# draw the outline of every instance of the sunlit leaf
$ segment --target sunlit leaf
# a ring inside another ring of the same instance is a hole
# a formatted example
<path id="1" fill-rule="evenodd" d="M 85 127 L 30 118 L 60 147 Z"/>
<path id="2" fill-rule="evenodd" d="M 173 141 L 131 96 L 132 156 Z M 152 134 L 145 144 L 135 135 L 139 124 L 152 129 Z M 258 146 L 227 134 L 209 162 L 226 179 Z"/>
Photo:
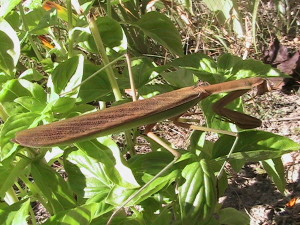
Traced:
<path id="1" fill-rule="evenodd" d="M 89 157 L 86 153 L 81 150 L 74 150 L 65 153 L 65 167 L 68 174 L 69 182 L 72 189 L 76 194 L 79 202 L 81 202 L 83 198 L 87 199 L 91 198 L 100 193 L 106 194 L 107 195 L 113 185 L 113 184 L 108 178 L 103 168 L 103 164 L 95 159 L 91 157 Z"/>
<path id="2" fill-rule="evenodd" d="M 136 181 L 132 173 L 131 168 L 127 167 L 126 163 L 120 153 L 118 146 L 110 138 L 105 137 L 97 139 L 101 141 L 101 143 L 95 140 L 76 143 L 76 146 L 84 152 L 89 156 L 97 160 L 101 164 L 101 168 L 105 173 L 108 178 L 115 183 L 121 186 L 129 188 L 135 188 L 140 186 Z"/>
<path id="3" fill-rule="evenodd" d="M 281 159 L 282 158 L 275 158 L 273 159 L 268 159 L 261 162 L 263 166 L 263 167 L 267 172 L 269 176 L 270 176 L 280 192 L 283 194 L 284 194 L 286 184 L 285 175 L 285 171 L 283 163 Z"/>
<path id="4" fill-rule="evenodd" d="M 11 141 L 15 136 L 16 132 L 19 131 L 23 130 L 29 127 L 34 121 L 39 119 L 40 115 L 35 113 L 30 112 L 28 113 L 16 114 L 16 115 L 9 117 L 3 126 L 1 130 L 0 137 L 0 142 L 1 146 L 0 157 L 2 159 L 4 159 L 8 157 L 14 152 L 18 149 L 16 149 L 17 146 L 13 143 Z"/>
<path id="5" fill-rule="evenodd" d="M 154 152 L 144 155 L 137 155 L 132 158 L 129 163 L 132 170 L 138 175 L 138 179 L 142 181 L 139 182 L 147 183 L 148 182 L 167 165 L 171 162 L 173 157 L 170 153 L 166 152 Z M 173 166 L 166 172 L 158 178 L 145 188 L 142 192 L 135 196 L 127 205 L 132 205 L 142 201 L 164 188 L 173 182 L 177 177 L 179 172 L 176 168 L 176 166 Z M 119 206 L 139 189 L 134 190 L 118 186 L 114 186 L 108 196 L 107 201 L 108 203 Z"/>
<path id="6" fill-rule="evenodd" d="M 104 214 L 109 208 L 110 207 L 103 202 L 99 202 L 101 203 L 92 203 L 79 206 L 76 207 L 72 209 L 61 212 L 59 212 L 55 215 L 48 219 L 44 224 L 47 225 L 68 224 L 77 225 L 87 224 L 91 224 L 92 220 L 98 216 L 100 211 L 102 210 L 104 211 L 100 214 Z"/>
<path id="7" fill-rule="evenodd" d="M 14 8 L 22 1 L 20 0 L 9 0 L 11 1 L 4 0 L 0 0 L 0 17 L 4 18 L 7 14 L 11 12 L 13 8 Z"/>
<path id="8" fill-rule="evenodd" d="M 150 12 L 148 13 L 143 15 L 140 20 L 139 20 L 134 24 L 137 26 L 148 36 L 150 37 L 168 49 L 173 53 L 178 55 L 181 56 L 183 55 L 183 49 L 182 47 L 180 35 L 178 31 L 173 23 L 168 17 L 161 13 L 155 12 Z"/>
<path id="9" fill-rule="evenodd" d="M 286 153 L 297 150 L 300 148 L 299 144 L 286 137 L 263 131 L 253 130 L 249 130 L 245 131 L 239 132 L 239 138 L 233 154 L 231 154 L 230 158 L 237 159 L 244 159 L 248 161 L 256 161 L 277 158 Z M 234 137 L 226 135 L 224 135 L 214 144 L 213 154 L 213 158 L 224 157 L 227 155 L 231 148 L 234 141 Z"/>
<path id="10" fill-rule="evenodd" d="M 14 224 L 23 225 L 27 225 L 27 219 L 29 215 L 30 205 L 30 201 L 28 198 L 27 200 L 23 200 L 13 204 L 3 209 L 0 209 L 0 222 L 1 224 L 10 225 L 16 225 Z"/>
<path id="11" fill-rule="evenodd" d="M 201 159 L 200 162 L 194 162 L 186 166 L 182 172 L 182 176 L 185 178 L 185 182 L 179 189 L 179 202 L 181 209 L 181 218 L 184 224 L 204 224 L 212 218 L 212 213 L 214 212 L 217 201 L 216 194 L 215 178 L 213 173 L 208 166 L 207 162 L 203 159 Z"/>
<path id="12" fill-rule="evenodd" d="M 6 73 L 11 76 L 13 76 L 15 71 L 15 67 L 19 59 L 20 55 L 20 44 L 19 39 L 16 33 L 10 25 L 10 24 L 3 19 L 0 18 L 0 47 L 1 45 L 0 52 L 0 70 L 4 71 Z"/>
<path id="13" fill-rule="evenodd" d="M 55 93 L 59 94 L 63 92 L 67 92 L 72 90 L 73 88 L 81 83 L 83 75 L 84 61 L 84 57 L 83 55 L 79 55 L 71 58 L 58 65 L 54 70 L 52 74 L 52 79 Z"/>
<path id="14" fill-rule="evenodd" d="M 73 194 L 68 185 L 61 175 L 60 175 L 50 167 L 46 164 L 45 164 L 40 161 L 34 161 L 32 165 L 31 173 L 35 183 L 41 192 L 43 196 L 45 196 L 50 205 L 52 209 L 55 213 L 57 212 L 75 207 L 76 203 Z"/>
<path id="15" fill-rule="evenodd" d="M 225 208 L 221 210 L 219 216 L 219 220 L 221 224 L 239 225 L 244 224 L 250 224 L 250 220 L 249 216 L 245 213 L 233 208 Z"/>

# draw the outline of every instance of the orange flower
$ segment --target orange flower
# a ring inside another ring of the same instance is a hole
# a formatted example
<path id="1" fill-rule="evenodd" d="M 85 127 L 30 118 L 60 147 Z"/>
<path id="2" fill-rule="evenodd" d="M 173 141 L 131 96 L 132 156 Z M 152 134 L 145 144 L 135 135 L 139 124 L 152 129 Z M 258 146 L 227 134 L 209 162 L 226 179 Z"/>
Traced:
<path id="1" fill-rule="evenodd" d="M 54 2 L 50 1 L 46 1 L 43 6 L 43 8 L 47 11 L 51 10 L 51 9 L 55 8 L 59 11 L 63 11 L 65 8 L 58 4 Z"/>
<path id="2" fill-rule="evenodd" d="M 41 40 L 41 41 L 43 45 L 51 49 L 55 48 L 54 47 L 47 39 L 45 36 L 41 35 L 37 37 Z"/>

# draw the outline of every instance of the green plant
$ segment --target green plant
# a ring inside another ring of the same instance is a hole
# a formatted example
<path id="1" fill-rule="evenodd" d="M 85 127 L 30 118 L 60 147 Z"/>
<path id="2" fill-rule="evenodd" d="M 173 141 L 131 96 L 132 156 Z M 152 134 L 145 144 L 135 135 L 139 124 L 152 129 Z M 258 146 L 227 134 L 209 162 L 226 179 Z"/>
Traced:
<path id="1" fill-rule="evenodd" d="M 87 13 L 94 10 L 93 1 L 82 2 L 83 13 L 72 14 L 70 1 L 67 0 L 66 9 L 54 3 L 44 6 L 38 1 L 25 8 L 17 1 L 10 1 L 1 8 L 0 33 L 1 52 L 0 59 L 0 115 L 5 124 L 1 124 L 0 161 L 0 197 L 5 201 L 0 206 L 0 222 L 8 224 L 26 224 L 29 216 L 30 223 L 37 224 L 30 202 L 40 202 L 52 216 L 44 224 L 105 224 L 114 211 L 172 160 L 172 155 L 150 140 L 152 152 L 145 154 L 135 154 L 131 145 L 136 142 L 137 130 L 132 135 L 124 130 L 133 158 L 125 161 L 116 142 L 109 136 L 68 146 L 48 149 L 31 149 L 16 145 L 11 141 L 17 131 L 97 110 L 92 103 L 96 101 L 120 104 L 131 99 L 125 98 L 124 90 L 130 88 L 129 70 L 121 59 L 129 48 L 132 55 L 131 68 L 136 88 L 141 96 L 148 97 L 179 88 L 196 84 L 199 80 L 214 83 L 256 76 L 267 77 L 281 75 L 278 71 L 256 60 L 245 60 L 229 54 L 222 55 L 216 61 L 204 54 L 183 55 L 180 35 L 170 19 L 164 14 L 157 12 L 144 13 L 134 1 L 125 2 L 126 8 L 119 4 L 114 8 L 106 4 L 114 19 L 110 16 L 97 16 L 96 20 Z M 162 176 L 158 178 L 126 205 L 134 212 L 132 216 L 119 214 L 113 219 L 112 224 L 183 224 L 187 221 L 191 224 L 221 224 L 225 221 L 230 224 L 228 213 L 236 213 L 245 225 L 250 219 L 231 208 L 218 210 L 216 182 L 219 183 L 219 193 L 223 195 L 228 180 L 224 173 L 217 182 L 216 177 L 228 154 L 234 141 L 232 137 L 222 136 L 214 143 L 205 140 L 205 133 L 196 131 L 191 134 L 188 151 L 181 150 L 182 158 Z M 279 135 L 256 130 L 240 131 L 240 138 L 235 151 L 228 159 L 237 172 L 246 161 L 261 160 L 281 192 L 284 190 L 284 176 L 280 156 L 285 153 L 299 149 L 299 144 Z M 201 102 L 208 126 L 213 128 L 237 131 L 235 126 L 216 118 L 209 106 L 222 96 L 215 96 Z M 167 63 L 159 65 L 149 56 L 141 55 L 142 49 L 156 55 L 161 46 L 173 56 Z M 67 173 L 66 181 L 53 166 L 56 161 Z M 40 36 L 45 34 L 52 43 L 38 41 Z M 232 108 L 242 110 L 242 101 L 236 101 Z M 220 214 L 219 220 L 211 216 L 214 212 Z M 180 58 L 173 59 L 176 54 Z"/>

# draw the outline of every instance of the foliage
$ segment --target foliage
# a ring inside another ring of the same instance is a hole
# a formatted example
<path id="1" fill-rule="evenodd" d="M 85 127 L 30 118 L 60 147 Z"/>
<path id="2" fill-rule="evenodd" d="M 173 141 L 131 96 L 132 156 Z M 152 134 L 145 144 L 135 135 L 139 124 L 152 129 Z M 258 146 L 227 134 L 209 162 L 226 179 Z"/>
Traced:
<path id="1" fill-rule="evenodd" d="M 226 184 L 216 177 L 232 146 L 233 138 L 223 135 L 214 143 L 205 140 L 205 133 L 194 131 L 190 138 L 189 151 L 179 150 L 182 154 L 181 158 L 161 176 L 150 183 L 147 183 L 172 161 L 172 155 L 156 144 L 151 143 L 153 152 L 133 155 L 127 162 L 123 157 L 119 147 L 110 135 L 72 145 L 41 149 L 33 149 L 20 146 L 11 141 L 18 131 L 63 119 L 95 111 L 94 101 L 115 104 L 120 104 L 131 99 L 126 98 L 125 89 L 130 88 L 129 70 L 124 62 L 124 54 L 128 51 L 132 55 L 131 68 L 138 93 L 145 98 L 187 86 L 194 85 L 201 80 L 212 84 L 249 77 L 272 77 L 283 75 L 269 66 L 252 59 L 244 60 L 230 54 L 224 54 L 216 60 L 204 54 L 198 53 L 187 55 L 183 54 L 180 35 L 170 16 L 160 12 L 146 12 L 146 0 L 140 6 L 134 1 L 112 1 L 113 7 L 106 3 L 107 16 L 97 15 L 95 21 L 89 13 L 93 12 L 98 3 L 93 1 L 81 1 L 81 9 L 74 5 L 76 12 L 72 13 L 70 1 L 67 1 L 66 8 L 52 2 L 32 1 L 31 5 L 25 7 L 18 1 L 6 1 L 5 7 L 1 7 L 0 32 L 0 84 L 0 115 L 5 124 L 1 124 L 0 157 L 0 198 L 5 201 L 0 205 L 0 220 L 6 224 L 37 224 L 30 202 L 40 202 L 52 216 L 44 224 L 105 224 L 114 211 L 125 204 L 134 212 L 132 216 L 119 214 L 113 218 L 112 224 L 187 224 L 221 224 L 225 223 L 236 224 L 240 221 L 248 223 L 247 216 L 231 208 L 218 210 L 217 203 L 218 193 L 223 195 Z M 260 160 L 274 180 L 280 191 L 284 191 L 284 176 L 280 158 L 282 154 L 299 149 L 299 145 L 285 137 L 263 131 L 240 131 L 240 138 L 230 160 L 232 164 L 242 166 L 246 161 Z M 209 127 L 237 131 L 235 125 L 219 120 L 211 109 L 210 105 L 223 95 L 210 97 L 201 103 Z M 172 56 L 165 64 L 151 56 L 160 52 L 162 57 L 166 51 Z M 130 133 L 124 130 L 130 152 L 136 137 L 136 131 L 133 136 L 134 140 L 130 140 Z M 229 107 L 242 111 L 241 101 L 237 101 Z M 67 179 L 63 178 L 57 165 L 67 173 Z M 187 9 L 191 10 L 191 1 L 185 1 Z M 238 217 L 238 221 L 231 218 L 227 217 L 229 213 Z M 150 184 L 140 192 L 136 193 L 145 183 Z M 219 219 L 213 217 L 214 213 L 220 214 Z"/>

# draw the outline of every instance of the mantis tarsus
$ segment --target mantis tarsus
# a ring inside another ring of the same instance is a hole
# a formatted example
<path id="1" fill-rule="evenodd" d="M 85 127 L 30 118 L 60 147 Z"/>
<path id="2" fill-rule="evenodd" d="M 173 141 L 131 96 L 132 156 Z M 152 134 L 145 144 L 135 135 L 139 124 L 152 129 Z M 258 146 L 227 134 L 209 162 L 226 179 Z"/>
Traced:
<path id="1" fill-rule="evenodd" d="M 81 141 L 122 131 L 143 125 L 148 125 L 145 130 L 146 134 L 167 149 L 175 156 L 174 160 L 170 163 L 151 180 L 125 202 L 123 206 L 133 199 L 144 188 L 174 164 L 180 156 L 180 153 L 170 147 L 151 132 L 151 129 L 155 123 L 169 118 L 173 118 L 177 124 L 193 128 L 193 125 L 183 123 L 176 121 L 183 113 L 203 99 L 211 95 L 226 92 L 231 92 L 213 105 L 212 107 L 215 112 L 229 121 L 234 123 L 240 127 L 246 129 L 257 127 L 261 125 L 261 121 L 248 115 L 225 108 L 228 103 L 239 97 L 251 89 L 255 87 L 260 91 L 266 92 L 272 88 L 268 79 L 258 78 L 249 78 L 206 86 L 193 86 L 180 89 L 159 95 L 152 98 L 142 100 L 128 103 L 113 107 L 100 111 L 60 121 L 30 129 L 24 130 L 17 133 L 13 141 L 21 145 L 29 147 L 44 147 L 62 145 Z"/>

